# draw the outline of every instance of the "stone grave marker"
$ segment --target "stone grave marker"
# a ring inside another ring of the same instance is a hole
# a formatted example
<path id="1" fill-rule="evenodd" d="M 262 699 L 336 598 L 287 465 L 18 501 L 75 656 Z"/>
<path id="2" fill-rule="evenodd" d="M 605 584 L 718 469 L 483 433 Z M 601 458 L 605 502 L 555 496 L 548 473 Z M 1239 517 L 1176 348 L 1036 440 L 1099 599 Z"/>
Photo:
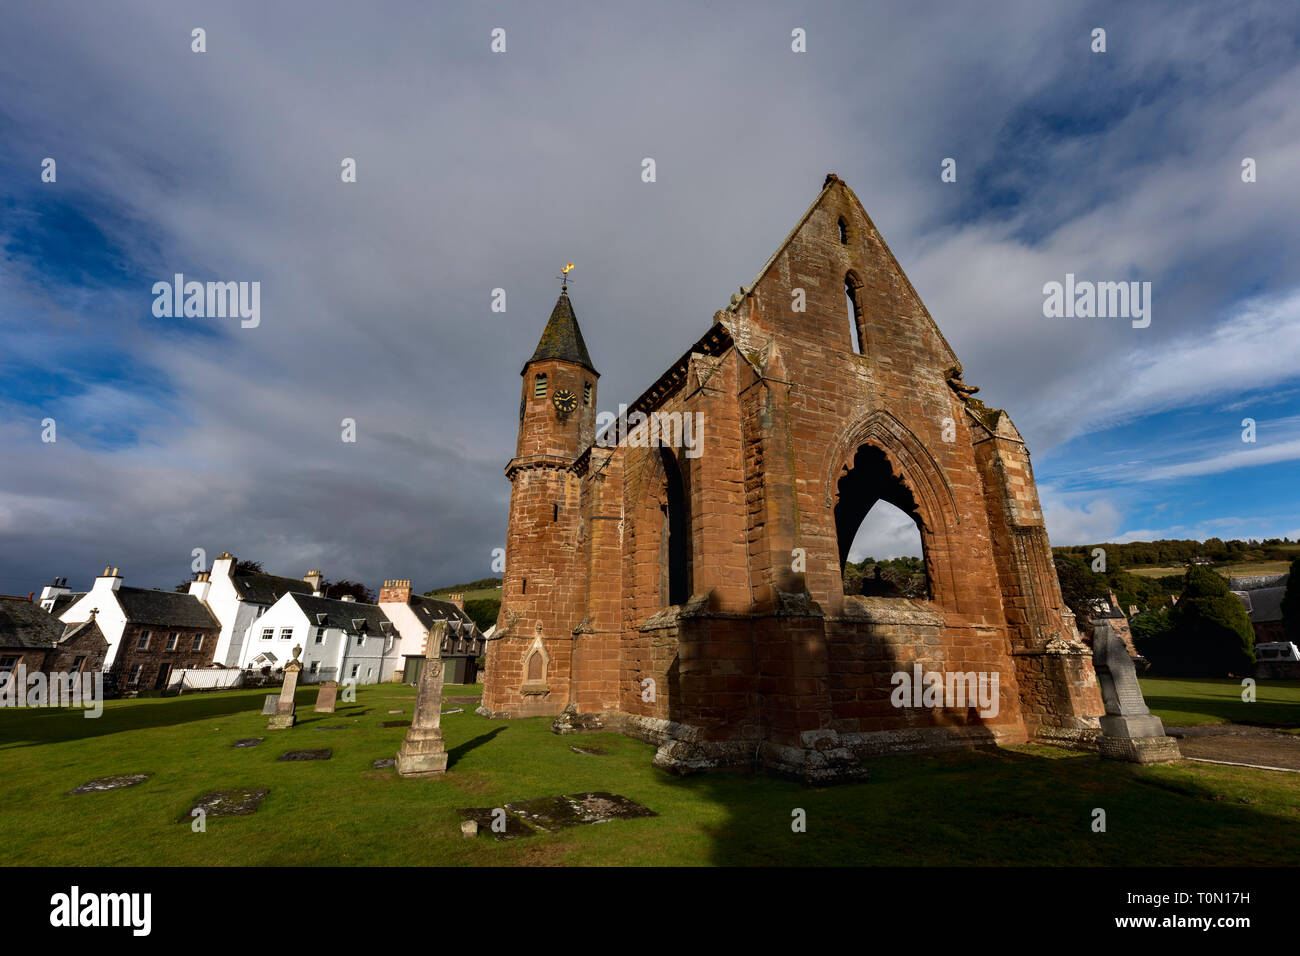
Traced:
<path id="1" fill-rule="evenodd" d="M 332 749 L 328 748 L 322 749 L 294 750 L 283 753 L 276 761 L 282 762 L 288 761 L 329 760 L 332 756 Z"/>
<path id="2" fill-rule="evenodd" d="M 262 715 L 270 716 L 276 712 L 276 706 L 279 700 L 279 694 L 269 694 L 265 696 L 262 712 Z"/>
<path id="3" fill-rule="evenodd" d="M 302 665 L 298 659 L 302 649 L 300 645 L 293 648 L 293 659 L 285 667 L 284 681 L 274 713 L 268 721 L 268 729 L 290 729 L 296 722 L 294 697 Z"/>
<path id="4" fill-rule="evenodd" d="M 324 713 L 334 713 L 339 685 L 337 681 L 322 681 L 319 686 L 317 699 L 314 708 L 315 712 Z"/>
<path id="5" fill-rule="evenodd" d="M 193 810 L 202 809 L 207 818 L 246 815 L 256 812 L 262 801 L 269 793 L 269 788 L 242 788 L 236 789 L 210 792 L 201 797 L 192 809 L 179 817 L 177 822 L 188 823 L 193 820 Z"/>
<path id="6" fill-rule="evenodd" d="M 447 628 L 447 621 L 434 621 L 427 636 L 425 663 L 420 675 L 412 722 L 396 757 L 396 769 L 402 776 L 435 776 L 446 772 L 447 756 L 440 728 L 440 715 L 445 666 L 440 655 Z"/>
<path id="7" fill-rule="evenodd" d="M 72 794 L 79 794 L 92 793 L 125 788 L 137 785 L 150 777 L 152 773 L 139 773 L 113 776 L 92 780 L 67 793 Z"/>
<path id="8" fill-rule="evenodd" d="M 1094 623 L 1093 642 L 1093 663 L 1106 712 L 1100 719 L 1102 733 L 1098 740 L 1098 747 L 1101 757 L 1139 763 L 1161 763 L 1181 760 L 1181 753 L 1175 739 L 1166 735 L 1161 720 L 1149 712 L 1142 694 L 1131 655 L 1123 641 L 1106 619 Z"/>

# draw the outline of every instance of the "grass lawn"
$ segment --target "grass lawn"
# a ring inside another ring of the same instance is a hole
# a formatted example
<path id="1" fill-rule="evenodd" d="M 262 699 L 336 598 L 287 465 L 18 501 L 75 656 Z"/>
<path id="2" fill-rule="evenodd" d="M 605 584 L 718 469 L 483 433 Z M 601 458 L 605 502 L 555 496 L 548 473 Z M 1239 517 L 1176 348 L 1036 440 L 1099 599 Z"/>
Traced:
<path id="1" fill-rule="evenodd" d="M 1285 560 L 1267 560 L 1232 564 L 1211 568 L 1224 578 L 1277 574 L 1283 573 L 1289 570 L 1290 562 Z M 1187 570 L 1185 565 L 1165 567 L 1127 567 L 1122 570 L 1139 576 L 1148 577 L 1183 576 Z"/>
<path id="2" fill-rule="evenodd" d="M 1257 684 L 1255 702 L 1242 701 L 1242 685 L 1240 680 L 1229 678 L 1190 679 L 1143 677 L 1140 682 L 1147 705 L 1165 724 L 1173 726 L 1189 726 L 1211 723 L 1238 723 L 1284 728 L 1300 728 L 1300 681 L 1265 681 Z"/>
<path id="3" fill-rule="evenodd" d="M 86 719 L 76 710 L 0 710 L 0 863 L 8 865 L 563 865 L 941 865 L 962 864 L 1137 865 L 1292 864 L 1300 853 L 1300 776 L 1204 764 L 1146 767 L 1101 761 L 1096 756 L 1034 746 L 926 757 L 872 759 L 870 782 L 819 789 L 765 777 L 721 774 L 679 779 L 650 767 L 653 746 L 614 734 L 559 737 L 550 733 L 548 718 L 490 722 L 468 710 L 442 719 L 451 762 L 445 778 L 411 781 L 372 767 L 373 759 L 393 756 L 406 730 L 380 726 L 397 708 L 409 719 L 414 688 L 390 684 L 358 688 L 357 701 L 328 716 L 312 713 L 315 688 L 299 689 L 299 725 L 288 731 L 266 731 L 261 690 L 109 702 L 101 719 Z M 660 815 L 575 828 L 510 842 L 461 837 L 457 807 L 496 807 L 506 802 L 590 790 L 624 794 Z M 186 811 L 204 792 L 235 787 L 270 787 L 270 793 L 255 815 L 208 819 L 206 833 L 192 833 Z M 71 797 L 66 792 L 96 777 L 148 771 L 154 775 L 134 788 Z M 334 748 L 330 761 L 276 762 L 286 749 Z M 1168 688 L 1205 711 L 1231 703 L 1212 701 L 1204 690 Z M 796 807 L 807 813 L 807 833 L 793 833 L 789 822 Z M 1107 833 L 1092 833 L 1092 811 L 1106 810 Z M 605 757 L 572 753 L 573 743 L 606 748 Z M 258 748 L 233 749 L 233 740 L 265 736 Z M 1268 706 L 1295 708 L 1295 697 Z"/>

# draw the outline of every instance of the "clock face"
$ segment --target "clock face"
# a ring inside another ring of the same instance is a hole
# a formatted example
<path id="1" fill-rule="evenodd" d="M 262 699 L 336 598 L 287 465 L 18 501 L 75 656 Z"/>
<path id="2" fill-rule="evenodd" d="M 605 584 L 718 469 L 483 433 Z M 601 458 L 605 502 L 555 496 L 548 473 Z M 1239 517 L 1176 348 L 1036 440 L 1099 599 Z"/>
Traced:
<path id="1" fill-rule="evenodd" d="M 556 409 L 561 413 L 567 414 L 572 412 L 577 408 L 578 402 L 576 395 L 570 390 L 562 388 L 556 391 L 553 398 L 553 403 Z"/>

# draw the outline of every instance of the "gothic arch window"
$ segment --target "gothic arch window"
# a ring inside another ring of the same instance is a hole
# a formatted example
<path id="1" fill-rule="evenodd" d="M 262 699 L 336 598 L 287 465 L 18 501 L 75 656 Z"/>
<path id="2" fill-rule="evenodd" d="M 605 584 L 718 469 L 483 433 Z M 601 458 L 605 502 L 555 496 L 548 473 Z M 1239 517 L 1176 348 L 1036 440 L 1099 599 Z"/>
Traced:
<path id="1" fill-rule="evenodd" d="M 894 472 L 884 452 L 871 444 L 858 448 L 850 470 L 838 481 L 838 496 L 834 511 L 844 593 L 881 597 L 905 597 L 929 600 L 931 576 L 917 503 L 910 489 Z M 861 565 L 866 558 L 875 559 Z"/>
<path id="2" fill-rule="evenodd" d="M 534 387 L 534 398 L 545 398 L 547 391 L 547 377 L 546 373 L 539 373 L 535 376 Z"/>
<path id="3" fill-rule="evenodd" d="M 549 667 L 549 656 L 539 636 L 529 648 L 523 660 L 522 673 L 521 692 L 525 694 L 544 694 L 548 691 L 547 682 L 547 675 Z"/>
<path id="4" fill-rule="evenodd" d="M 659 447 L 665 479 L 665 499 L 661 508 L 663 515 L 663 531 L 661 539 L 661 565 L 663 573 L 663 593 L 667 605 L 680 605 L 688 600 L 692 592 L 689 545 L 690 531 L 690 519 L 684 479 L 675 455 L 667 447 Z"/>
<path id="5" fill-rule="evenodd" d="M 853 272 L 846 273 L 845 284 L 846 308 L 849 326 L 850 341 L 855 354 L 864 354 L 864 346 L 862 324 L 861 291 L 862 283 Z"/>

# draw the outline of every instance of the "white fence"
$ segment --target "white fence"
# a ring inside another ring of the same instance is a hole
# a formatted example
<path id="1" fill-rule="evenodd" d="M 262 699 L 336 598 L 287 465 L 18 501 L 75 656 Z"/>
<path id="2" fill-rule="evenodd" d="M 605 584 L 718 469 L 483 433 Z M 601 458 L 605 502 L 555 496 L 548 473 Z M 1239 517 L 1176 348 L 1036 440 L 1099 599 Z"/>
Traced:
<path id="1" fill-rule="evenodd" d="M 168 686 L 168 690 L 191 691 L 199 691 L 229 689 L 241 686 L 243 678 L 243 671 L 237 668 L 204 668 L 200 669 L 181 669 L 173 672 Z"/>

